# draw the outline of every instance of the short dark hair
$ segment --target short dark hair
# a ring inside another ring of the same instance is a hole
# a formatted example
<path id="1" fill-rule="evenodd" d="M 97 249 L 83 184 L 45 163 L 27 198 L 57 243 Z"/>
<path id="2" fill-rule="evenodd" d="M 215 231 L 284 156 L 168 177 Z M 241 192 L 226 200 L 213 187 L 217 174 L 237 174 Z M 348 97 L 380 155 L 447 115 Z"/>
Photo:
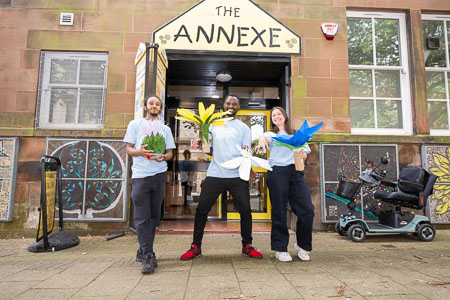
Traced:
<path id="1" fill-rule="evenodd" d="M 238 96 L 234 95 L 227 95 L 224 100 L 223 103 L 224 103 L 230 98 L 236 98 L 238 101 L 240 105 L 240 98 Z"/>
<path id="2" fill-rule="evenodd" d="M 162 102 L 160 98 L 156 94 L 152 94 L 148 96 L 144 101 L 144 107 L 148 106 L 147 105 L 148 100 L 151 98 L 157 98 L 160 102 L 162 105 Z"/>

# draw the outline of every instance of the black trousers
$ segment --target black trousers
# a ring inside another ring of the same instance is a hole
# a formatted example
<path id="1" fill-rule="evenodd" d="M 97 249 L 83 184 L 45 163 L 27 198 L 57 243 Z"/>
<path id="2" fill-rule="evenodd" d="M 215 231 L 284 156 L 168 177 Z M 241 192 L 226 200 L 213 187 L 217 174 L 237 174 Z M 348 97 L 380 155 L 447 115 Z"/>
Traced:
<path id="1" fill-rule="evenodd" d="M 287 166 L 275 166 L 268 173 L 267 181 L 272 208 L 272 220 L 271 243 L 271 248 L 273 251 L 286 252 L 289 242 L 289 234 L 287 224 L 287 203 L 289 202 L 292 210 L 297 217 L 296 232 L 297 244 L 303 249 L 307 251 L 312 251 L 312 232 L 314 213 L 314 206 L 312 203 L 310 193 L 303 177 L 305 173 L 295 170 L 295 165 Z"/>
<path id="2" fill-rule="evenodd" d="M 131 196 L 134 206 L 134 219 L 135 227 L 141 251 L 145 256 L 153 253 L 153 245 L 155 233 L 155 229 L 161 217 L 161 207 L 165 193 L 166 172 L 165 172 L 143 178 L 132 178 L 132 189 Z"/>
<path id="3" fill-rule="evenodd" d="M 196 211 L 194 227 L 193 243 L 194 243 L 201 247 L 202 240 L 207 219 L 207 216 L 218 197 L 221 194 L 226 190 L 230 192 L 235 202 L 235 204 L 240 214 L 241 222 L 241 227 L 242 245 L 245 246 L 252 243 L 252 218 L 250 204 L 249 183 L 239 178 L 227 178 L 207 177 L 203 183 L 198 206 Z"/>

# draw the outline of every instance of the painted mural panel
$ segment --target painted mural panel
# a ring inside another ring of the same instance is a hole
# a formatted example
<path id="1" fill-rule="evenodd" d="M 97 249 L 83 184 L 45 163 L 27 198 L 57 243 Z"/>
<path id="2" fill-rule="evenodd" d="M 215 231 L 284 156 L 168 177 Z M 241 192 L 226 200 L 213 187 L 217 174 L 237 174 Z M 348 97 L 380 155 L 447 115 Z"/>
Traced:
<path id="1" fill-rule="evenodd" d="M 89 140 L 47 139 L 47 154 L 60 158 L 62 166 L 62 189 L 64 208 L 64 220 L 101 221 L 105 220 L 112 221 L 122 221 L 126 219 L 127 190 L 127 172 L 128 168 L 125 144 L 121 141 L 109 140 Z"/>
<path id="2" fill-rule="evenodd" d="M 434 193 L 428 198 L 429 204 L 427 207 L 427 213 L 432 223 L 450 224 L 450 150 L 450 146 L 433 146 L 423 145 L 422 149 L 423 167 L 433 174 L 439 177 L 434 186 Z"/>
<path id="3" fill-rule="evenodd" d="M 17 166 L 18 144 L 18 138 L 0 138 L 0 221 L 12 221 L 13 217 L 14 198 L 15 186 L 15 177 Z"/>
<path id="4" fill-rule="evenodd" d="M 359 176 L 361 172 L 367 169 L 376 167 L 380 162 L 381 156 L 388 154 L 390 161 L 388 165 L 383 165 L 381 169 L 389 171 L 385 179 L 396 183 L 398 175 L 397 145 L 337 144 L 321 144 L 321 159 L 322 221 L 325 223 L 333 223 L 338 220 L 340 215 L 347 213 L 347 203 L 350 201 L 345 201 L 341 198 L 335 195 L 340 181 L 348 181 L 359 182 Z M 378 188 L 363 186 L 358 193 L 355 200 L 357 204 L 354 215 L 369 221 L 378 219 L 378 214 L 379 202 L 372 196 Z M 382 186 L 379 188 L 383 190 L 388 190 L 388 187 Z"/>

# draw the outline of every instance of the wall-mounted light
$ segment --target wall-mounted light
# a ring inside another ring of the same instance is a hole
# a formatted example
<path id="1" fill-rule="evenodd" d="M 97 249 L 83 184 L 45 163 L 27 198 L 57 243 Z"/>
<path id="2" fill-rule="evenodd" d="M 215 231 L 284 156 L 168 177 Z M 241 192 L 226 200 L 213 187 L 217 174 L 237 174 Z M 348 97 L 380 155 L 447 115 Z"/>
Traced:
<path id="1" fill-rule="evenodd" d="M 216 79 L 221 82 L 227 82 L 231 80 L 232 78 L 231 74 L 227 71 L 219 71 L 216 75 Z"/>

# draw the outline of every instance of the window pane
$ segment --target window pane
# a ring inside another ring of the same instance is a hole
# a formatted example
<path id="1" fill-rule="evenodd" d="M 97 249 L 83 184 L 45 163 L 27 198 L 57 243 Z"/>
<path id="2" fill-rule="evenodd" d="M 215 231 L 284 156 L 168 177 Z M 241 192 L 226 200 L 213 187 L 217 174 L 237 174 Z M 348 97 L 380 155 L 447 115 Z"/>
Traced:
<path id="1" fill-rule="evenodd" d="M 372 97 L 373 95 L 372 72 L 373 71 L 367 70 L 349 70 L 350 90 L 350 96 L 355 97 Z"/>
<path id="2" fill-rule="evenodd" d="M 51 62 L 50 79 L 50 83 L 55 84 L 76 84 L 77 75 L 78 61 L 70 59 L 52 59 Z"/>
<path id="3" fill-rule="evenodd" d="M 348 36 L 348 45 L 349 65 L 373 65 L 373 55 L 372 32 L 372 26 L 371 19 L 367 18 L 348 18 L 347 22 Z"/>
<path id="4" fill-rule="evenodd" d="M 351 99 L 350 103 L 351 125 L 352 128 L 375 128 L 373 101 L 369 100 L 359 100 Z"/>
<path id="5" fill-rule="evenodd" d="M 376 102 L 377 106 L 377 128 L 402 128 L 402 108 L 401 101 L 389 100 L 379 100 Z"/>
<path id="6" fill-rule="evenodd" d="M 450 21 L 447 20 L 446 22 L 447 32 L 447 42 L 450 43 Z M 447 57 L 449 61 L 448 62 L 450 66 L 450 46 L 448 43 L 447 45 L 448 57 Z"/>
<path id="7" fill-rule="evenodd" d="M 445 86 L 444 72 L 426 72 L 427 84 L 427 98 L 430 99 L 445 99 L 445 93 L 446 95 Z"/>
<path id="8" fill-rule="evenodd" d="M 101 119 L 103 91 L 101 90 L 94 90 L 80 89 L 80 98 L 79 119 L 79 123 L 101 124 Z"/>
<path id="9" fill-rule="evenodd" d="M 423 20 L 423 40 L 424 44 L 425 66 L 428 67 L 446 67 L 445 50 L 445 41 L 443 29 L 444 28 L 443 21 L 435 20 Z M 437 50 L 429 50 L 427 47 L 427 37 L 438 37 L 440 41 L 440 48 Z"/>
<path id="10" fill-rule="evenodd" d="M 377 65 L 392 66 L 400 66 L 399 31 L 399 27 L 398 20 L 386 19 L 375 19 L 375 31 L 376 53 L 376 57 Z"/>
<path id="11" fill-rule="evenodd" d="M 431 101 L 428 104 L 429 112 L 430 128 L 433 129 L 449 129 L 448 124 L 447 102 L 443 102 Z"/>
<path id="12" fill-rule="evenodd" d="M 80 77 L 79 82 L 80 84 L 103 85 L 104 81 L 104 73 L 106 62 L 99 60 L 94 61 L 90 60 L 81 60 L 80 65 Z"/>
<path id="13" fill-rule="evenodd" d="M 49 123 L 75 123 L 75 115 L 77 104 L 77 96 L 78 90 L 76 89 L 52 88 L 51 93 L 50 104 Z"/>
<path id="14" fill-rule="evenodd" d="M 375 71 L 376 95 L 378 97 L 392 97 L 399 98 L 401 97 L 400 82 L 400 76 L 399 71 Z"/>

